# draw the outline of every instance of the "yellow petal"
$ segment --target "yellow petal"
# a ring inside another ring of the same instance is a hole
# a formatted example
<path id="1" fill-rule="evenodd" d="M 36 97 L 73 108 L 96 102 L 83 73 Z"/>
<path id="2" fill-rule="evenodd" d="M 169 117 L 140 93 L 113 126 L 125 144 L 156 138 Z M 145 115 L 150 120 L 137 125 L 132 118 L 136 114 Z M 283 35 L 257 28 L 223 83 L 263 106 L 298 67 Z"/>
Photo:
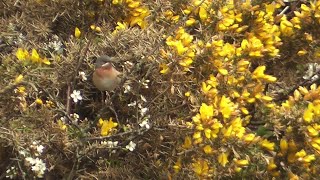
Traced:
<path id="1" fill-rule="evenodd" d="M 79 38 L 81 34 L 81 32 L 79 28 L 77 27 L 76 26 L 74 34 L 76 38 Z"/>
<path id="2" fill-rule="evenodd" d="M 229 161 L 228 160 L 228 153 L 222 152 L 224 153 L 221 153 L 218 157 L 218 161 L 224 168 L 225 166 Z"/>
<path id="3" fill-rule="evenodd" d="M 20 74 L 18 77 L 17 76 L 14 82 L 16 84 L 20 83 L 23 79 L 23 75 Z"/>
<path id="4" fill-rule="evenodd" d="M 199 10 L 199 16 L 202 21 L 204 21 L 208 18 L 208 14 L 206 10 L 207 9 L 205 9 L 202 7 L 200 7 Z"/>

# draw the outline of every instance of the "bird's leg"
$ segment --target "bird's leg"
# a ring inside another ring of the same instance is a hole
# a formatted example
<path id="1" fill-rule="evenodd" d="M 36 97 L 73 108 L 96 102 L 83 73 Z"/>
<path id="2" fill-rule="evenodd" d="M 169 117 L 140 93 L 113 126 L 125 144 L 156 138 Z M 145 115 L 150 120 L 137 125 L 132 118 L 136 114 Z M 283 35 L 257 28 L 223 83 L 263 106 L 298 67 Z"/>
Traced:
<path id="1" fill-rule="evenodd" d="M 101 95 L 101 103 L 104 104 L 105 102 L 105 93 L 102 91 L 100 91 Z"/>
<path id="2" fill-rule="evenodd" d="M 107 107 L 111 110 L 115 117 L 115 119 L 119 125 L 119 123 L 118 116 L 116 112 L 113 107 L 113 103 L 112 103 L 110 94 L 106 91 L 105 96 L 106 94 L 105 102 L 104 102 Z"/>
<path id="3" fill-rule="evenodd" d="M 111 104 L 111 100 L 110 95 L 106 90 L 105 92 L 104 96 L 105 95 L 102 100 L 104 101 L 104 104 L 109 105 Z"/>

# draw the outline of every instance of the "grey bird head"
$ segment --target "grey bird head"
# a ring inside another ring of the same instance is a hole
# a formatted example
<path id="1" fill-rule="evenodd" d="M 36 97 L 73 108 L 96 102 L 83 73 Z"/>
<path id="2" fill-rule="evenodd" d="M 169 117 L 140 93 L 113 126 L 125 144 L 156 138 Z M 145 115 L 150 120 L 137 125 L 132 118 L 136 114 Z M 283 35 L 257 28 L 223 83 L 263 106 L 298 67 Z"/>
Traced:
<path id="1" fill-rule="evenodd" d="M 104 64 L 108 62 L 114 62 L 114 60 L 112 60 L 112 58 L 106 55 L 101 55 L 103 56 L 98 57 L 95 62 L 95 68 L 99 68 L 100 67 Z"/>

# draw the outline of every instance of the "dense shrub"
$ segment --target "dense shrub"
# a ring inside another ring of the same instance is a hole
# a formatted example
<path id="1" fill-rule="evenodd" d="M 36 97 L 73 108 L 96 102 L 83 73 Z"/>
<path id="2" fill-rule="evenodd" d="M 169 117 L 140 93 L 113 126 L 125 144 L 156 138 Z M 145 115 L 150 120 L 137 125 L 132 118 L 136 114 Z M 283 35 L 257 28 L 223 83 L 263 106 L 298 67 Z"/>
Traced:
<path id="1" fill-rule="evenodd" d="M 293 1 L 287 2 L 266 0 L 246 1 L 234 0 L 224 1 L 202 0 L 180 1 L 122 0 L 58 0 L 1 1 L 0 68 L 0 122 L 0 166 L 1 178 L 92 179 L 249 179 L 315 179 L 319 173 L 320 132 L 320 89 L 319 85 L 320 65 L 319 29 L 320 21 L 320 1 Z M 95 59 L 102 55 L 111 56 L 117 69 L 122 73 L 120 85 L 115 91 L 102 93 L 91 82 Z"/>

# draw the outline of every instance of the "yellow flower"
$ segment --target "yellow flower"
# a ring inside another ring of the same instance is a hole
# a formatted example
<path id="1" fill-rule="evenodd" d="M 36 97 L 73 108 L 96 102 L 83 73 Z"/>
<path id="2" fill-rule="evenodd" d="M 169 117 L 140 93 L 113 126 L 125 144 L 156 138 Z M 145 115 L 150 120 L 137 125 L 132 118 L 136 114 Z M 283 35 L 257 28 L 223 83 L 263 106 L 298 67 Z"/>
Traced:
<path id="1" fill-rule="evenodd" d="M 205 160 L 198 160 L 194 163 L 192 163 L 193 169 L 194 172 L 199 176 L 204 176 L 208 174 L 209 169 L 208 162 Z"/>
<path id="2" fill-rule="evenodd" d="M 101 33 L 101 28 L 97 26 L 93 25 L 91 25 L 90 28 L 95 31 L 99 33 L 100 31 Z"/>
<path id="3" fill-rule="evenodd" d="M 280 149 L 283 155 L 285 155 L 287 153 L 288 147 L 288 143 L 286 139 L 281 139 L 280 142 Z"/>
<path id="4" fill-rule="evenodd" d="M 218 161 L 224 168 L 225 166 L 229 161 L 228 160 L 228 153 L 222 152 L 224 153 L 221 153 L 218 157 Z"/>
<path id="5" fill-rule="evenodd" d="M 307 154 L 303 148 L 302 150 L 296 153 L 295 155 L 297 158 L 301 158 L 306 156 Z"/>
<path id="6" fill-rule="evenodd" d="M 193 59 L 188 57 L 185 58 L 179 62 L 180 65 L 184 67 L 188 67 L 193 63 Z"/>
<path id="7" fill-rule="evenodd" d="M 267 169 L 269 171 L 275 170 L 277 167 L 277 165 L 275 164 L 273 159 L 271 159 L 268 164 Z"/>
<path id="8" fill-rule="evenodd" d="M 21 94 L 25 94 L 26 88 L 24 86 L 20 86 L 17 88 L 17 92 Z"/>
<path id="9" fill-rule="evenodd" d="M 45 58 L 42 59 L 42 63 L 47 64 L 45 65 L 50 65 L 51 64 L 49 60 L 45 57 Z"/>
<path id="10" fill-rule="evenodd" d="M 226 69 L 220 68 L 218 70 L 220 74 L 225 75 L 229 74 L 228 73 L 228 71 Z"/>
<path id="11" fill-rule="evenodd" d="M 199 130 L 197 133 L 196 131 L 193 135 L 193 138 L 196 139 L 200 139 L 201 137 L 201 132 Z"/>
<path id="12" fill-rule="evenodd" d="M 264 139 L 260 144 L 262 147 L 270 151 L 273 151 L 274 149 L 275 143 L 273 143 L 269 141 L 266 139 Z"/>
<path id="13" fill-rule="evenodd" d="M 244 135 L 242 139 L 247 143 L 251 143 L 254 139 L 255 138 L 255 134 L 252 133 Z"/>
<path id="14" fill-rule="evenodd" d="M 220 110 L 224 118 L 229 118 L 231 114 L 232 113 L 234 108 L 233 109 L 233 104 L 229 98 L 225 97 L 225 95 L 223 95 L 220 102 Z"/>
<path id="15" fill-rule="evenodd" d="M 202 104 L 199 111 L 200 112 L 201 120 L 204 121 L 211 119 L 213 116 L 213 114 L 214 110 L 212 105 L 208 106 L 207 104 L 203 103 Z"/>
<path id="16" fill-rule="evenodd" d="M 249 112 L 245 107 L 241 107 L 240 109 L 244 115 L 248 115 L 249 113 Z"/>
<path id="17" fill-rule="evenodd" d="M 294 31 L 293 30 L 293 24 L 289 21 L 287 20 L 286 16 L 283 16 L 281 19 L 280 26 L 280 30 L 282 34 L 282 35 L 286 36 L 290 36 L 293 35 Z"/>
<path id="18" fill-rule="evenodd" d="M 187 149 L 191 148 L 192 144 L 192 141 L 190 136 L 186 136 L 188 137 L 185 137 L 184 144 L 181 146 L 186 149 Z"/>
<path id="19" fill-rule="evenodd" d="M 305 95 L 309 93 L 309 90 L 308 92 L 307 88 L 300 86 L 299 86 L 298 90 L 299 90 L 301 94 Z"/>
<path id="20" fill-rule="evenodd" d="M 311 137 L 315 137 L 319 135 L 318 129 L 317 131 L 316 129 L 309 125 L 310 126 L 307 126 L 308 133 Z"/>
<path id="21" fill-rule="evenodd" d="M 266 68 L 265 66 L 258 66 L 254 71 L 252 74 L 252 78 L 255 79 L 263 78 L 264 76 L 264 72 Z"/>
<path id="22" fill-rule="evenodd" d="M 183 44 L 181 40 L 177 40 L 179 41 L 174 41 L 174 44 L 173 45 L 176 49 L 178 55 L 182 55 L 189 49 L 187 48 L 183 45 Z"/>
<path id="23" fill-rule="evenodd" d="M 195 24 L 196 20 L 193 18 L 189 18 L 186 22 L 186 26 L 191 26 Z"/>
<path id="24" fill-rule="evenodd" d="M 103 121 L 101 129 L 101 136 L 106 136 L 110 133 L 113 128 L 117 127 L 118 124 L 113 122 L 111 117 L 109 120 L 110 121 L 105 120 Z"/>
<path id="25" fill-rule="evenodd" d="M 309 103 L 308 108 L 304 111 L 303 118 L 305 122 L 310 123 L 313 119 L 314 114 L 313 111 L 313 107 L 314 107 L 312 103 Z"/>
<path id="26" fill-rule="evenodd" d="M 202 8 L 204 7 L 199 7 L 199 16 L 202 21 L 204 21 L 208 18 L 208 14 L 206 10 L 207 9 Z"/>
<path id="27" fill-rule="evenodd" d="M 203 149 L 206 155 L 207 154 L 212 154 L 213 152 L 213 150 L 211 146 L 210 145 L 206 145 Z"/>
<path id="28" fill-rule="evenodd" d="M 39 105 L 43 105 L 43 101 L 39 98 L 38 97 L 35 101 L 35 103 Z"/>
<path id="29" fill-rule="evenodd" d="M 266 81 L 271 83 L 276 81 L 277 79 L 277 78 L 269 75 L 265 75 L 263 79 Z"/>
<path id="30" fill-rule="evenodd" d="M 112 0 L 112 4 L 117 5 L 117 4 L 121 4 L 122 2 L 122 0 Z"/>
<path id="31" fill-rule="evenodd" d="M 101 118 L 100 118 L 97 124 L 98 127 L 102 127 L 104 120 Z"/>
<path id="32" fill-rule="evenodd" d="M 136 8 L 140 6 L 140 2 L 138 1 L 133 1 L 129 3 L 128 6 L 128 7 L 134 9 L 132 8 Z"/>
<path id="33" fill-rule="evenodd" d="M 114 32 L 117 30 L 118 31 L 119 30 L 123 30 L 127 28 L 127 24 L 125 23 L 117 22 L 116 30 Z"/>
<path id="34" fill-rule="evenodd" d="M 272 101 L 273 98 L 269 96 L 262 96 L 261 99 L 266 102 L 268 102 Z"/>
<path id="35" fill-rule="evenodd" d="M 64 131 L 65 129 L 66 131 L 67 127 L 63 122 L 63 121 L 59 119 L 57 122 L 59 127 L 60 127 L 60 129 Z"/>
<path id="36" fill-rule="evenodd" d="M 22 61 L 25 60 L 29 57 L 29 54 L 27 50 L 23 50 L 22 48 L 18 48 L 17 52 L 16 53 L 16 57 L 19 58 L 17 59 Z"/>
<path id="37" fill-rule="evenodd" d="M 164 64 L 160 64 L 160 68 L 162 68 L 160 71 L 161 74 L 167 74 L 170 70 L 169 66 L 168 65 L 163 63 Z"/>
<path id="38" fill-rule="evenodd" d="M 249 161 L 247 160 L 235 160 L 237 159 L 234 160 L 238 167 L 239 166 L 245 166 L 249 165 Z"/>
<path id="39" fill-rule="evenodd" d="M 179 158 L 177 162 L 174 164 L 173 168 L 176 174 L 177 173 L 181 170 L 181 158 Z"/>
<path id="40" fill-rule="evenodd" d="M 310 162 L 315 160 L 316 158 L 314 154 L 310 155 L 308 155 L 303 158 L 303 162 L 307 163 L 311 163 Z"/>
<path id="41" fill-rule="evenodd" d="M 299 51 L 298 51 L 297 55 L 302 56 L 308 53 L 307 52 L 306 50 L 301 50 Z"/>
<path id="42" fill-rule="evenodd" d="M 37 63 L 41 62 L 41 59 L 37 51 L 35 50 L 37 49 L 32 49 L 31 57 L 31 61 L 35 63 Z"/>
<path id="43" fill-rule="evenodd" d="M 16 84 L 20 83 L 23 79 L 23 75 L 20 74 L 19 76 L 15 78 L 14 83 Z"/>
<path id="44" fill-rule="evenodd" d="M 74 34 L 76 38 L 79 38 L 81 34 L 81 32 L 77 26 L 75 29 L 75 30 Z"/>
<path id="45" fill-rule="evenodd" d="M 211 129 L 207 128 L 205 128 L 204 131 L 206 138 L 209 139 L 211 138 Z"/>

